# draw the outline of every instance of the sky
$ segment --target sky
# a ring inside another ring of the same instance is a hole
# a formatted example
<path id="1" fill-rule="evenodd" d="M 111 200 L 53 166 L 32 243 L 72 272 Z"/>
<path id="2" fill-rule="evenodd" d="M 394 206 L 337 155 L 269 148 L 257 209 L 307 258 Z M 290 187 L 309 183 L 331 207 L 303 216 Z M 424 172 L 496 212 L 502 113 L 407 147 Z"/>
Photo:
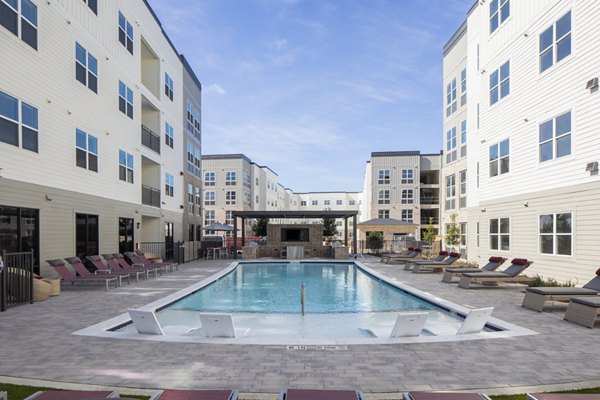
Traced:
<path id="1" fill-rule="evenodd" d="M 372 151 L 418 151 L 438 154 L 442 147 L 442 48 L 465 19 L 474 0 L 148 0 L 179 53 L 183 53 L 203 85 L 202 104 L 202 154 L 243 153 L 257 164 L 267 166 L 278 174 L 280 184 L 296 192 L 341 191 L 357 192 L 362 190 L 365 167 Z"/>

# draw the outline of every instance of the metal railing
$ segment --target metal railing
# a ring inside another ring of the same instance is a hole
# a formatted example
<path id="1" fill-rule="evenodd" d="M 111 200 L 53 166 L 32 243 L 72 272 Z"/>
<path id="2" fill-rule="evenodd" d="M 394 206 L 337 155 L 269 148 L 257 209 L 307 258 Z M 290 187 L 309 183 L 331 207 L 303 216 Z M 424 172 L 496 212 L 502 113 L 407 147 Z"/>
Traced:
<path id="1" fill-rule="evenodd" d="M 431 218 L 431 223 L 436 225 L 439 224 L 439 217 L 421 217 L 421 224 L 424 225 L 429 225 L 430 221 L 429 222 L 429 218 Z"/>
<path id="2" fill-rule="evenodd" d="M 141 125 L 142 140 L 142 144 L 147 147 L 159 154 L 160 154 L 160 145 L 161 143 L 160 136 L 155 133 L 149 128 L 144 125 Z"/>
<path id="3" fill-rule="evenodd" d="M 182 241 L 180 242 L 141 242 L 140 245 L 141 250 L 158 256 L 165 261 L 182 263 L 202 258 L 201 249 L 201 245 L 199 241 Z"/>
<path id="4" fill-rule="evenodd" d="M 437 197 L 421 197 L 420 200 L 420 204 L 423 205 L 438 205 L 439 203 L 439 198 Z"/>
<path id="5" fill-rule="evenodd" d="M 142 185 L 142 204 L 160 208 L 161 202 L 161 194 L 160 190 L 150 187 L 151 186 Z"/>
<path id="6" fill-rule="evenodd" d="M 3 250 L 1 253 L 2 257 L 3 267 L 0 267 L 0 311 L 5 311 L 9 308 L 20 304 L 33 303 L 33 285 L 34 273 L 33 275 L 34 259 L 33 252 L 15 253 L 7 253 Z"/>

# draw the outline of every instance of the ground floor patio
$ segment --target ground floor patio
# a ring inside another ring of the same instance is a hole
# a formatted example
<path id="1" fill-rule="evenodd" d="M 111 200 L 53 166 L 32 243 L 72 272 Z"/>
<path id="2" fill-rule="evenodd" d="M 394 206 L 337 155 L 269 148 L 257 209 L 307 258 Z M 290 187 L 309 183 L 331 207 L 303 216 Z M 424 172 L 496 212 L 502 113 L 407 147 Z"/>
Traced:
<path id="1" fill-rule="evenodd" d="M 396 265 L 381 264 L 374 258 L 366 258 L 368 266 L 397 280 L 450 301 L 470 307 L 495 307 L 494 317 L 540 332 L 536 335 L 509 338 L 442 343 L 388 344 L 384 345 L 350 345 L 344 350 L 319 349 L 314 345 L 301 350 L 291 350 L 284 346 L 236 345 L 120 340 L 71 335 L 74 332 L 155 300 L 207 277 L 228 265 L 232 260 L 199 261 L 182 265 L 178 271 L 106 292 L 102 287 L 65 286 L 60 297 L 31 305 L 17 307 L 0 314 L 0 382 L 58 386 L 72 388 L 89 385 L 142 389 L 166 388 L 239 389 L 243 398 L 274 398 L 280 388 L 357 389 L 364 391 L 369 399 L 400 398 L 400 392 L 408 390 L 481 390 L 487 393 L 516 393 L 600 386 L 600 348 L 597 344 L 600 329 L 588 329 L 562 320 L 563 309 L 539 313 L 522 308 L 523 288 L 495 288 L 466 290 L 442 282 L 440 274 L 413 274 Z"/>

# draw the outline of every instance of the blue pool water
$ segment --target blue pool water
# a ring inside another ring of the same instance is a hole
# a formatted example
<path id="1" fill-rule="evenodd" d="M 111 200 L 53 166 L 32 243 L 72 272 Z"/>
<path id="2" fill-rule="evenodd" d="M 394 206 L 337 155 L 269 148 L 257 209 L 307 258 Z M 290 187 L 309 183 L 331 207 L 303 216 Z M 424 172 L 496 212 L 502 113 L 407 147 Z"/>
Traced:
<path id="1" fill-rule="evenodd" d="M 317 263 L 243 263 L 230 273 L 219 280 L 169 306 L 168 310 L 184 310 L 237 313 L 300 313 L 301 284 L 305 284 L 305 313 L 363 313 L 424 310 L 431 311 L 439 309 L 427 302 L 378 280 L 364 272 L 353 263 L 337 263 L 333 264 Z"/>

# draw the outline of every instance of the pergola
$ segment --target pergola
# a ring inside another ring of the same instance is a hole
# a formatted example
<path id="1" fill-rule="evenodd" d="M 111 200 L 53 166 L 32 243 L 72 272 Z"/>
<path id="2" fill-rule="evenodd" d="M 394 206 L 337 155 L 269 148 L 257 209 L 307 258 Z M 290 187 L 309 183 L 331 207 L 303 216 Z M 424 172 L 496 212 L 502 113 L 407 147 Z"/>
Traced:
<path id="1" fill-rule="evenodd" d="M 345 243 L 348 244 L 348 219 L 352 217 L 353 221 L 352 227 L 353 235 L 352 247 L 356 252 L 357 244 L 357 219 L 358 211 L 342 210 L 326 210 L 324 211 L 233 211 L 232 214 L 234 221 L 234 258 L 237 259 L 237 244 L 238 218 L 241 218 L 242 222 L 241 228 L 242 234 L 242 246 L 245 246 L 245 223 L 246 219 L 266 218 L 273 219 L 318 219 L 327 218 L 344 219 L 345 235 Z"/>

